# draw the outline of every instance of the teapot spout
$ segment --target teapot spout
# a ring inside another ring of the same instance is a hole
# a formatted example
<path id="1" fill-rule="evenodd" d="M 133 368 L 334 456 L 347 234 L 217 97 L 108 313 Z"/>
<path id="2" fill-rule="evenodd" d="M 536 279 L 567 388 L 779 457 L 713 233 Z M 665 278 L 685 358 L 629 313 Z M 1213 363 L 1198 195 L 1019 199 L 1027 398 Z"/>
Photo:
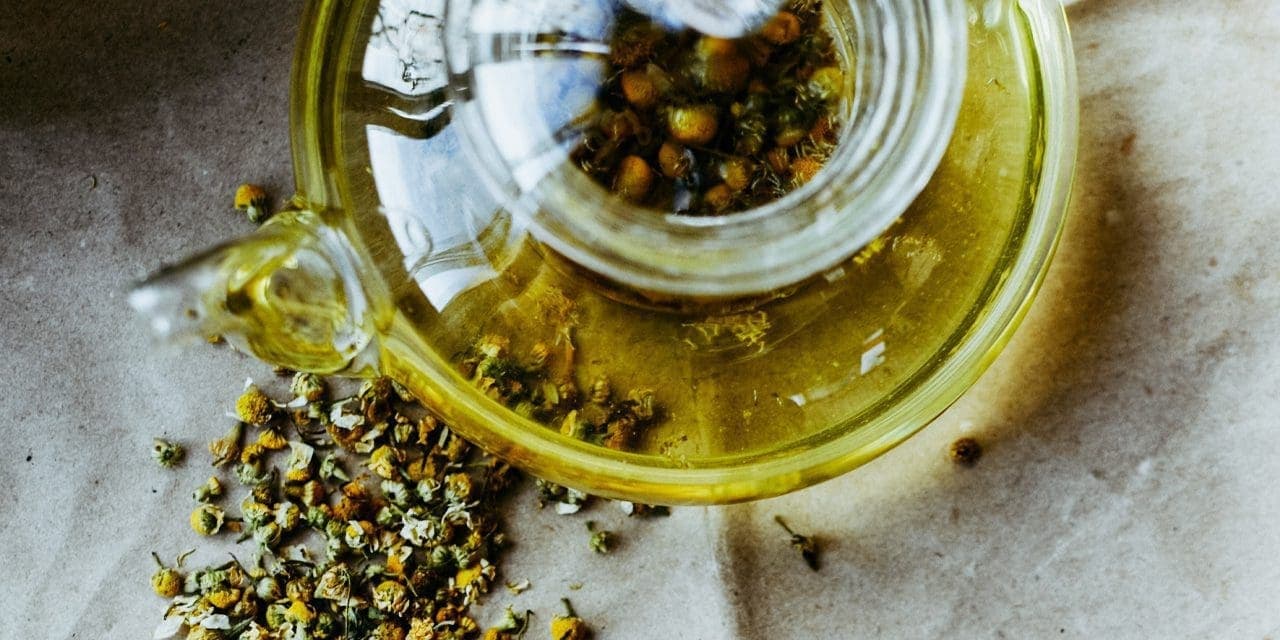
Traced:
<path id="1" fill-rule="evenodd" d="M 377 368 L 375 316 L 361 276 L 370 273 L 343 234 L 324 223 L 319 214 L 308 211 L 281 212 L 247 238 L 222 245 L 158 273 L 131 290 L 127 302 L 141 315 L 158 341 L 172 343 L 220 338 L 270 364 L 306 372 L 366 374 Z"/>

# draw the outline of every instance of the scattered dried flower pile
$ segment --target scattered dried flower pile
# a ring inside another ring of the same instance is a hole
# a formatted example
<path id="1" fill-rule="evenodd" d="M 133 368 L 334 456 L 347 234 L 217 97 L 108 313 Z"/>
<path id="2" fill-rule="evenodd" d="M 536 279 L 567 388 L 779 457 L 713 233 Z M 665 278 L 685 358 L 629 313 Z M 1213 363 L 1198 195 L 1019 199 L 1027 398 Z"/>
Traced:
<path id="1" fill-rule="evenodd" d="M 214 466 L 228 470 L 247 493 L 236 509 L 221 506 L 228 494 L 223 479 L 213 476 L 194 491 L 190 527 L 204 537 L 230 532 L 253 544 L 253 560 L 243 563 L 234 557 L 224 564 L 184 572 L 182 559 L 159 568 L 151 580 L 155 593 L 172 601 L 154 637 L 169 638 L 185 632 L 187 639 L 293 640 L 304 639 L 445 640 L 481 637 L 479 626 L 468 610 L 493 586 L 498 555 L 507 540 L 494 508 L 516 477 L 508 465 L 476 449 L 418 406 L 403 388 L 386 378 L 366 381 L 355 395 L 330 402 L 327 385 L 313 374 L 294 374 L 291 400 L 279 404 L 250 382 L 236 404 L 236 422 L 229 433 L 208 445 Z M 503 621 L 483 633 L 485 640 L 521 637 L 528 623 L 528 616 L 509 611 Z M 586 624 L 575 615 L 552 618 L 553 638 L 586 638 Z M 586 496 L 544 483 L 543 497 L 571 513 Z M 167 467 L 183 457 L 181 447 L 158 440 L 153 455 Z M 593 548 L 608 546 L 592 538 Z"/>

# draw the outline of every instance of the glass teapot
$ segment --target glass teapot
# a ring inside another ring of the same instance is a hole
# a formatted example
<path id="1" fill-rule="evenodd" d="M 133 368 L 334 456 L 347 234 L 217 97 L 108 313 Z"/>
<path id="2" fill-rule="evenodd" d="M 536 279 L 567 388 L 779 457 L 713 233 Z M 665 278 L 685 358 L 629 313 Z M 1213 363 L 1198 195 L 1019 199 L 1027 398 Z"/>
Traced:
<path id="1" fill-rule="evenodd" d="M 778 495 L 843 473 L 879 455 L 929 422 L 971 385 L 1009 337 L 1042 279 L 1061 227 L 1075 151 L 1076 101 L 1073 64 L 1062 8 L 1053 0 L 795 0 L 783 4 L 818 12 L 843 68 L 839 138 L 824 166 L 807 183 L 773 201 L 723 216 L 690 216 L 637 205 L 599 185 L 570 161 L 609 79 L 610 38 L 621 11 L 642 11 L 672 29 L 689 28 L 660 1 L 571 0 L 314 0 L 307 8 L 293 76 L 292 129 L 298 197 L 254 234 L 164 270 L 132 292 L 130 301 L 163 339 L 217 335 L 266 361 L 298 371 L 393 377 L 467 438 L 535 475 L 596 494 L 648 503 L 722 503 Z"/>

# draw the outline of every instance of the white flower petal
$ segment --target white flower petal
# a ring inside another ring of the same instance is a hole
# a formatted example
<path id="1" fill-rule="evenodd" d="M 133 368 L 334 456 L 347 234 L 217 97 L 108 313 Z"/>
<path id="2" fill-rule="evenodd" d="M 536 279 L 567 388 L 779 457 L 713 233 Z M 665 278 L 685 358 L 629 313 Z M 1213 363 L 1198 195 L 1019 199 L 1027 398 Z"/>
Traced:
<path id="1" fill-rule="evenodd" d="M 156 628 L 153 634 L 153 640 L 166 640 L 175 636 L 180 632 L 184 624 L 184 618 L 180 615 L 175 615 L 164 619 Z"/>
<path id="2" fill-rule="evenodd" d="M 304 443 L 296 441 L 289 441 L 291 452 L 289 463 L 290 468 L 300 468 L 310 464 L 314 456 L 314 448 Z"/>
<path id="3" fill-rule="evenodd" d="M 199 597 L 191 595 L 184 595 L 173 598 L 172 602 L 172 606 L 185 611 L 189 611 L 193 605 L 199 601 Z"/>
<path id="4" fill-rule="evenodd" d="M 356 415 L 339 415 L 332 418 L 333 425 L 345 430 L 351 430 L 361 422 L 361 418 Z"/>
<path id="5" fill-rule="evenodd" d="M 207 629 L 226 630 L 231 628 L 230 620 L 226 614 L 214 614 L 206 617 L 200 622 L 200 626 Z"/>

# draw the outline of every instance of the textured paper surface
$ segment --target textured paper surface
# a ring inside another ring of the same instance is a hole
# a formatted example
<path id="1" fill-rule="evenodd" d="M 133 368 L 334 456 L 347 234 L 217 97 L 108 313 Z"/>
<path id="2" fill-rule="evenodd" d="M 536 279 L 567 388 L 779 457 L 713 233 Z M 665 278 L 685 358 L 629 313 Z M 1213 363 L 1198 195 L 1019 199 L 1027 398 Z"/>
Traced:
<path id="1" fill-rule="evenodd" d="M 1280 633 L 1280 424 L 1280 111 L 1280 5 L 1270 0 L 1084 0 L 1071 6 L 1082 89 L 1082 139 L 1076 196 L 1058 259 L 1025 325 L 974 391 L 920 435 L 854 474 L 782 499 L 725 509 L 680 509 L 668 520 L 633 522 L 606 504 L 591 516 L 621 535 L 617 553 L 601 558 L 587 550 L 583 518 L 560 518 L 517 497 L 509 519 L 517 544 L 505 562 L 505 576 L 535 585 L 515 602 L 539 611 L 538 638 L 559 597 L 568 595 L 604 638 L 1058 637 L 1119 638 L 1263 638 Z M 249 178 L 288 193 L 287 74 L 300 3 L 105 1 L 75 17 L 53 3 L 21 1 L 0 5 L 0 351 L 4 454 L 0 458 L 0 638 L 146 638 L 165 607 L 147 588 L 151 549 L 170 556 L 197 543 L 185 522 L 190 492 L 206 474 L 198 460 L 178 471 L 161 471 L 149 458 L 150 437 L 163 433 L 197 446 L 226 427 L 222 414 L 248 374 L 265 375 L 264 368 L 222 350 L 152 352 L 121 299 L 126 285 L 163 263 L 249 229 L 228 207 L 234 184 Z M 777 513 L 824 542 L 823 571 L 810 573 L 771 521 Z M 957 469 L 943 458 L 946 445 L 960 434 L 974 434 L 988 449 L 974 469 Z"/>

